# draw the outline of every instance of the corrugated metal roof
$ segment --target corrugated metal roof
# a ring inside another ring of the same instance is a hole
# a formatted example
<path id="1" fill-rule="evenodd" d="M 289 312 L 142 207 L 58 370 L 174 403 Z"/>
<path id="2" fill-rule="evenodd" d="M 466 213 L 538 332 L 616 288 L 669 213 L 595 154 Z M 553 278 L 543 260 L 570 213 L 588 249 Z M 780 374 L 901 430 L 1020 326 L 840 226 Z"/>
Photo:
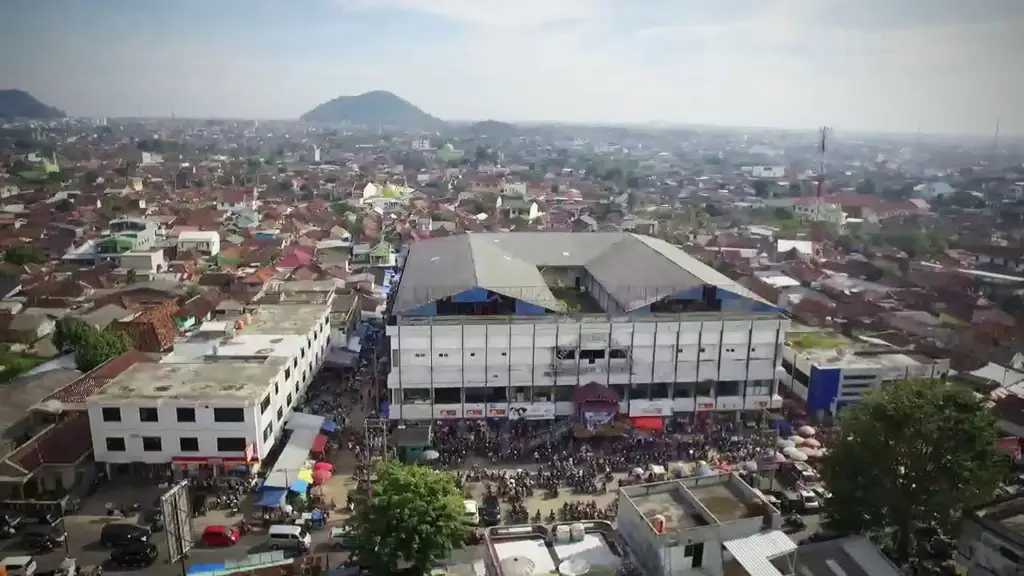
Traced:
<path id="1" fill-rule="evenodd" d="M 714 285 L 748 299 L 771 305 L 759 296 L 671 244 L 652 237 L 622 232 L 596 233 L 531 232 L 466 234 L 417 242 L 410 248 L 394 305 L 394 311 L 400 313 L 476 287 L 480 287 L 558 311 L 561 305 L 551 293 L 539 269 L 547 267 L 584 267 L 625 310 L 634 310 L 670 295 L 705 284 Z"/>
<path id="2" fill-rule="evenodd" d="M 771 563 L 770 559 L 796 550 L 797 546 L 787 535 L 780 531 L 771 531 L 757 534 L 747 537 L 725 542 L 724 546 L 743 567 L 750 576 L 783 576 L 781 572 Z"/>

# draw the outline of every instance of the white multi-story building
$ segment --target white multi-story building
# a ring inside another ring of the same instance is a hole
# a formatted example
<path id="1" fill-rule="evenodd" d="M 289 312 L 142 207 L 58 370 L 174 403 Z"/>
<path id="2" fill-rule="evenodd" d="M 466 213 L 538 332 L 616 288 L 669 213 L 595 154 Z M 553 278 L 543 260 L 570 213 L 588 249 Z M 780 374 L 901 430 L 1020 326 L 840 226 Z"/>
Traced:
<path id="1" fill-rule="evenodd" d="M 548 233 L 463 234 L 414 244 L 409 250 L 391 308 L 388 332 L 392 349 L 392 368 L 387 381 L 391 397 L 389 415 L 391 419 L 416 420 L 455 418 L 550 418 L 577 413 L 575 390 L 591 383 L 614 390 L 620 412 L 635 416 L 669 416 L 675 414 L 718 413 L 736 417 L 744 412 L 759 413 L 782 404 L 776 393 L 776 367 L 788 322 L 776 307 L 670 244 L 651 237 L 626 233 Z"/>
<path id="2" fill-rule="evenodd" d="M 220 247 L 220 236 L 218 231 L 185 230 L 180 232 L 177 239 L 177 247 L 179 251 L 188 251 L 193 250 L 211 256 L 215 256 L 219 253 Z"/>
<path id="3" fill-rule="evenodd" d="M 178 470 L 203 466 L 216 470 L 245 466 L 251 469 L 266 457 L 282 431 L 286 421 L 324 361 L 330 334 L 330 293 L 325 303 L 264 305 L 246 319 L 206 322 L 190 339 L 175 344 L 175 350 L 157 363 L 131 367 L 86 401 L 96 462 L 105 463 L 112 472 L 121 465 L 152 465 L 155 471 L 174 463 Z"/>

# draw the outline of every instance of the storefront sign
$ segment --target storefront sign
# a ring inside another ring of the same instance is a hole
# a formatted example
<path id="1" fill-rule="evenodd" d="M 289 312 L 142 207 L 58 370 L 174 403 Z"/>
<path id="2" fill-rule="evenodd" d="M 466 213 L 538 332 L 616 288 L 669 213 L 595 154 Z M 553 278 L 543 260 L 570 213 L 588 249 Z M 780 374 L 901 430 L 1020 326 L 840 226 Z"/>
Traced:
<path id="1" fill-rule="evenodd" d="M 439 410 L 438 414 L 440 418 L 456 418 L 459 413 L 455 410 L 447 409 L 445 410 Z"/>
<path id="2" fill-rule="evenodd" d="M 700 410 L 713 410 L 715 405 L 712 403 L 706 402 L 702 402 L 697 404 L 697 409 Z"/>
<path id="3" fill-rule="evenodd" d="M 508 416 L 508 410 L 503 408 L 497 409 L 499 408 L 493 408 L 488 410 L 488 418 L 504 418 Z"/>
<path id="4" fill-rule="evenodd" d="M 537 420 L 553 419 L 555 416 L 555 405 L 552 403 L 541 403 L 539 404 L 512 404 L 508 410 L 508 418 L 514 420 L 518 419 Z"/>
<path id="5" fill-rule="evenodd" d="M 249 442 L 246 446 L 244 455 L 246 462 L 251 462 L 255 457 L 255 447 L 254 443 Z"/>
<path id="6" fill-rule="evenodd" d="M 483 418 L 484 411 L 480 409 L 467 409 L 465 412 L 465 418 Z"/>
<path id="7" fill-rule="evenodd" d="M 635 401 L 630 403 L 629 416 L 669 416 L 673 413 L 671 401 L 661 402 L 653 402 Z"/>

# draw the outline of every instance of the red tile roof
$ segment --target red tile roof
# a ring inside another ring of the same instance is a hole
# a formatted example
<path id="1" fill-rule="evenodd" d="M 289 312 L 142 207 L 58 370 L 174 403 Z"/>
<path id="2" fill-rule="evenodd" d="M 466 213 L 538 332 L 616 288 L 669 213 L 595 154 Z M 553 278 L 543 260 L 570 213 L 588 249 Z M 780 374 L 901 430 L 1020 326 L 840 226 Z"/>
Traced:
<path id="1" fill-rule="evenodd" d="M 32 473 L 44 464 L 74 464 L 87 455 L 92 448 L 89 419 L 85 413 L 77 413 L 51 427 L 42 437 L 23 445 L 7 459 L 28 473 Z"/>
<path id="2" fill-rule="evenodd" d="M 163 352 L 172 347 L 179 332 L 173 315 L 178 311 L 178 304 L 172 299 L 156 306 L 145 309 L 129 320 L 115 322 L 108 326 L 108 330 L 127 332 L 131 338 L 135 348 L 144 352 Z"/>
<path id="3" fill-rule="evenodd" d="M 137 350 L 130 350 L 124 354 L 110 360 L 48 396 L 43 402 L 54 400 L 69 404 L 83 404 L 88 397 L 102 389 L 106 384 L 129 368 L 139 363 L 156 363 L 155 359 L 148 354 Z"/>

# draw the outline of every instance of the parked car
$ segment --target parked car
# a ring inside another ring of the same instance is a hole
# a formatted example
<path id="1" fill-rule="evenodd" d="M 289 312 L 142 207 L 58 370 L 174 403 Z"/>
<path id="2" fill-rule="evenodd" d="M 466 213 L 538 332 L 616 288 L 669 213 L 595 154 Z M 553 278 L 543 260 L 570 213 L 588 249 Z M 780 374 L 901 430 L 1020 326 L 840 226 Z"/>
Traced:
<path id="1" fill-rule="evenodd" d="M 229 547 L 235 545 L 241 538 L 240 532 L 236 529 L 221 525 L 210 525 L 205 528 L 202 534 L 200 542 L 205 546 L 216 547 Z"/>
<path id="2" fill-rule="evenodd" d="M 484 498 L 481 510 L 481 516 L 483 525 L 487 527 L 496 526 L 501 523 L 501 514 L 500 501 L 497 496 L 491 495 Z"/>
<path id="3" fill-rule="evenodd" d="M 119 523 L 111 523 L 103 526 L 101 533 L 100 542 L 102 546 L 109 547 L 126 546 L 141 543 L 148 543 L 151 533 L 147 528 L 133 524 Z"/>
<path id="4" fill-rule="evenodd" d="M 0 560 L 0 567 L 4 568 L 4 573 L 10 576 L 33 576 L 37 571 L 37 564 L 34 558 L 30 556 L 17 556 L 13 557 L 7 557 Z"/>
<path id="5" fill-rule="evenodd" d="M 132 567 L 137 568 L 143 568 L 152 565 L 158 557 L 158 550 L 156 545 L 148 542 L 138 542 L 114 549 L 109 559 L 110 563 L 116 566 L 124 568 Z"/>
<path id="6" fill-rule="evenodd" d="M 33 524 L 25 526 L 21 533 L 22 538 L 26 546 L 35 549 L 52 549 L 62 545 L 66 538 L 66 533 L 62 530 L 55 526 L 40 524 Z"/>

